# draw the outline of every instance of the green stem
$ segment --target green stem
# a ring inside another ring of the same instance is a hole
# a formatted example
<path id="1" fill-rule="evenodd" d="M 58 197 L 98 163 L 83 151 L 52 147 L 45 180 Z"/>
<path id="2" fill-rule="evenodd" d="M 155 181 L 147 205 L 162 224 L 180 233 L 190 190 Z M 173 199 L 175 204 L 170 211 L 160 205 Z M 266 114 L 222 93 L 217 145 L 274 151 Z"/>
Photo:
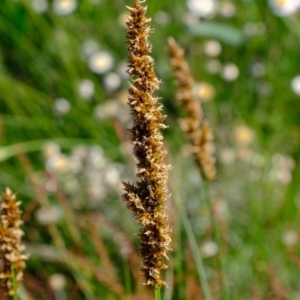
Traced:
<path id="1" fill-rule="evenodd" d="M 217 256 L 217 260 L 218 266 L 221 272 L 220 286 L 221 290 L 221 299 L 227 300 L 229 299 L 228 295 L 228 291 L 226 281 L 226 273 L 224 260 L 224 256 L 223 252 L 221 235 L 218 224 L 215 217 L 213 209 L 213 206 L 210 194 L 209 187 L 209 183 L 204 181 L 203 188 L 205 195 L 205 197 L 210 213 L 211 222 L 213 230 L 214 238 L 217 243 L 219 251 L 219 253 Z"/>
<path id="2" fill-rule="evenodd" d="M 157 284 L 155 287 L 155 300 L 161 300 L 161 293 L 160 288 Z"/>
<path id="3" fill-rule="evenodd" d="M 124 276 L 125 280 L 125 288 L 126 294 L 130 295 L 132 293 L 131 286 L 131 277 L 130 272 L 129 263 L 127 258 L 124 258 L 123 261 Z"/>
<path id="4" fill-rule="evenodd" d="M 194 258 L 197 269 L 200 278 L 200 284 L 202 288 L 205 299 L 206 300 L 211 300 L 213 299 L 211 293 L 206 274 L 198 246 L 192 227 L 184 210 L 182 206 L 179 210 L 181 215 L 182 221 L 185 228 L 190 245 Z"/>
<path id="5" fill-rule="evenodd" d="M 11 265 L 12 279 L 13 290 L 14 292 L 13 296 L 13 300 L 18 300 L 17 291 L 17 284 L 16 280 L 15 271 L 13 265 Z"/>

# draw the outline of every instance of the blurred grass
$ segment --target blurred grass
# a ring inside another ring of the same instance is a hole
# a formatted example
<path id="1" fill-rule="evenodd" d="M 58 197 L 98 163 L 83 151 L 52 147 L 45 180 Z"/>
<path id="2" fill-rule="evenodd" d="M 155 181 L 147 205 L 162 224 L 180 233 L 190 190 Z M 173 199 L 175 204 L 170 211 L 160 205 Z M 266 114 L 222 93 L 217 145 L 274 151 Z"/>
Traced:
<path id="1" fill-rule="evenodd" d="M 204 199 L 202 182 L 184 148 L 186 142 L 175 121 L 182 113 L 176 105 L 166 48 L 167 37 L 173 35 L 184 47 L 196 81 L 211 82 L 216 92 L 215 100 L 205 103 L 205 111 L 215 131 L 217 154 L 220 159 L 223 150 L 230 148 L 236 157 L 231 163 L 218 162 L 218 180 L 210 186 L 214 211 L 216 215 L 225 254 L 225 267 L 230 299 L 298 299 L 300 294 L 298 280 L 299 266 L 299 205 L 300 113 L 299 98 L 290 88 L 290 80 L 299 74 L 299 13 L 293 17 L 281 18 L 274 16 L 265 1 L 246 0 L 235 3 L 237 14 L 228 20 L 218 15 L 211 20 L 189 25 L 184 22 L 188 11 L 184 0 L 174 1 L 148 1 L 148 16 L 153 18 L 152 26 L 156 31 L 150 36 L 158 75 L 164 81 L 159 91 L 167 116 L 166 143 L 172 164 L 170 214 L 174 229 L 173 239 L 174 249 L 170 256 L 170 270 L 165 273 L 171 278 L 170 289 L 164 292 L 165 299 L 203 299 L 204 292 L 200 284 L 206 280 L 214 299 L 223 299 L 224 293 L 219 287 L 220 275 L 215 256 L 207 257 L 203 254 L 203 245 L 208 241 L 214 241 L 212 225 L 209 219 L 209 209 Z M 33 253 L 27 264 L 24 287 L 29 299 L 62 299 L 48 282 L 52 274 L 61 273 L 66 277 L 65 292 L 69 299 L 151 299 L 152 292 L 142 286 L 138 271 L 139 261 L 136 253 L 138 228 L 120 200 L 121 194 L 112 189 L 95 207 L 89 205 L 89 195 L 83 182 L 78 194 L 66 190 L 65 184 L 75 178 L 86 180 L 86 175 L 54 173 L 45 166 L 46 160 L 42 153 L 48 142 L 59 144 L 63 154 L 70 156 L 76 145 L 101 146 L 106 160 L 120 164 L 125 170 L 119 181 L 133 177 L 134 164 L 131 159 L 124 133 L 121 128 L 126 127 L 119 118 L 123 111 L 99 121 L 95 113 L 96 106 L 118 98 L 118 93 L 127 88 L 127 79 L 123 77 L 120 88 L 112 92 L 106 89 L 104 81 L 106 74 L 98 75 L 91 71 L 81 49 L 86 40 L 95 40 L 101 49 L 110 52 L 115 61 L 112 71 L 117 73 L 119 65 L 125 62 L 128 56 L 125 41 L 125 30 L 120 23 L 120 17 L 132 3 L 119 0 L 94 2 L 82 0 L 74 13 L 59 17 L 50 7 L 43 15 L 35 12 L 30 1 L 3 1 L 0 7 L 0 189 L 10 186 L 22 201 L 24 214 L 29 216 L 25 224 L 25 240 Z M 205 67 L 211 59 L 204 54 L 203 45 L 209 39 L 219 39 L 223 50 L 217 58 L 221 64 L 232 62 L 239 68 L 239 75 L 236 81 L 227 82 L 218 74 L 210 74 Z M 289 181 L 284 183 L 270 180 L 274 157 L 278 153 L 284 154 L 296 162 Z M 245 148 L 239 146 L 234 133 L 237 127 L 244 124 L 253 131 L 255 138 L 245 149 L 252 155 L 261 155 L 263 163 L 257 166 L 252 160 L 240 155 Z M 63 212 L 62 220 L 41 226 L 36 216 L 40 208 L 58 204 Z M 90 79 L 95 85 L 95 93 L 90 101 L 84 100 L 78 91 L 78 83 L 83 79 Z M 71 111 L 64 116 L 55 112 L 56 98 L 65 98 L 71 103 Z M 49 250 L 56 246 L 57 262 L 49 261 L 38 252 L 38 244 Z M 258 61 L 264 64 L 265 74 L 259 77 L 252 76 L 251 66 Z M 46 190 L 44 183 L 50 178 L 55 181 L 64 201 L 60 202 L 57 191 Z M 243 38 L 246 24 L 258 26 L 263 32 Z M 98 253 L 95 239 L 91 238 L 91 229 L 95 227 L 103 246 Z M 158 22 L 158 12 L 164 12 L 169 20 L 164 26 Z M 116 274 L 106 274 L 107 265 L 115 266 Z M 86 204 L 78 207 L 72 205 L 81 201 Z M 95 220 L 90 217 L 91 212 L 98 216 Z M 218 214 L 219 206 L 226 211 Z M 91 174 L 99 186 L 98 177 Z M 202 260 L 203 270 L 198 272 Z M 36 286 L 46 287 L 36 291 Z"/>

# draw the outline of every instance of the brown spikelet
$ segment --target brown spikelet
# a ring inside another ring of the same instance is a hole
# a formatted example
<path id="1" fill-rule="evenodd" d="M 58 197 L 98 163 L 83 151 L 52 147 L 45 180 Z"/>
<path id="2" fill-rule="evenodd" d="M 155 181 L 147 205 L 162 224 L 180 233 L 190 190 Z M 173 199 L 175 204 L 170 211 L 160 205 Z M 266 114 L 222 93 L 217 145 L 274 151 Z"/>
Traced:
<path id="1" fill-rule="evenodd" d="M 25 261 L 28 257 L 22 253 L 25 248 L 25 246 L 21 244 L 21 238 L 24 232 L 20 229 L 20 225 L 24 222 L 20 219 L 21 212 L 19 208 L 21 202 L 16 202 L 16 197 L 9 188 L 7 188 L 1 199 L 0 226 L 0 238 L 1 262 L 2 264 L 0 272 L 0 277 L 1 283 L 8 295 L 14 295 L 13 279 L 17 284 L 21 282 L 23 277 L 23 271 L 25 267 Z"/>
<path id="2" fill-rule="evenodd" d="M 146 279 L 145 284 L 162 286 L 166 283 L 162 280 L 161 270 L 167 268 L 164 261 L 170 248 L 170 230 L 167 221 L 167 217 L 165 213 L 165 203 L 168 197 L 167 184 L 167 171 L 168 167 L 164 164 L 164 159 L 166 152 L 163 147 L 163 137 L 160 130 L 166 127 L 163 123 L 165 116 L 161 115 L 162 106 L 157 104 L 158 98 L 153 96 L 153 92 L 159 87 L 159 80 L 156 78 L 154 68 L 154 61 L 148 54 L 151 50 L 151 46 L 148 41 L 148 37 L 150 30 L 149 25 L 150 19 L 145 18 L 146 8 L 142 6 L 140 0 L 136 0 L 133 8 L 129 8 L 130 14 L 127 24 L 128 28 L 127 32 L 128 48 L 130 54 L 129 59 L 129 66 L 128 73 L 133 77 L 133 81 L 129 89 L 129 98 L 128 103 L 131 109 L 131 113 L 133 117 L 133 126 L 129 130 L 131 141 L 134 146 L 134 154 L 137 160 L 137 177 L 141 180 L 134 184 L 128 183 L 124 183 L 125 192 L 123 199 L 127 204 L 140 224 L 140 255 L 143 261 L 143 266 L 142 270 Z"/>
<path id="3" fill-rule="evenodd" d="M 195 161 L 199 167 L 204 178 L 209 181 L 214 180 L 216 175 L 215 159 L 212 155 L 214 149 L 213 136 L 208 122 L 204 119 L 201 104 L 195 99 L 193 90 L 194 86 L 194 80 L 192 76 L 188 65 L 184 57 L 184 50 L 177 44 L 173 38 L 168 39 L 169 49 L 169 53 L 174 77 L 178 86 L 177 99 L 179 104 L 185 109 L 186 117 L 180 121 L 181 128 L 187 135 L 193 146 L 193 153 Z"/>

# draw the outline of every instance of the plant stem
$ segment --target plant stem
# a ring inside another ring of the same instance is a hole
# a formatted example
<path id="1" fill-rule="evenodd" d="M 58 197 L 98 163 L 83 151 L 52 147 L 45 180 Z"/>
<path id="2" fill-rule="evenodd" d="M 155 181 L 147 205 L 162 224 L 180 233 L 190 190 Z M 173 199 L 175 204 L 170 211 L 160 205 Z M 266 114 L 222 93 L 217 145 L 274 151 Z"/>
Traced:
<path id="1" fill-rule="evenodd" d="M 12 276 L 13 292 L 14 290 L 13 299 L 14 300 L 18 300 L 17 291 L 17 284 L 16 279 L 14 266 L 12 264 L 11 268 Z"/>
<path id="2" fill-rule="evenodd" d="M 222 241 L 220 232 L 219 227 L 214 214 L 212 201 L 211 198 L 209 188 L 209 183 L 207 182 L 203 182 L 203 188 L 205 195 L 205 197 L 210 213 L 211 222 L 213 230 L 214 238 L 218 246 L 219 252 L 217 256 L 218 267 L 220 268 L 221 276 L 220 280 L 221 296 L 222 294 L 221 299 L 227 300 L 229 299 L 228 294 L 228 292 L 226 280 L 226 272 L 225 267 L 223 250 L 222 245 Z"/>
<path id="3" fill-rule="evenodd" d="M 131 277 L 130 272 L 129 263 L 127 258 L 124 258 L 123 261 L 124 276 L 125 280 L 125 288 L 126 294 L 130 294 L 132 293 L 131 286 Z"/>
<path id="4" fill-rule="evenodd" d="M 157 285 L 155 285 L 155 300 L 161 300 L 161 294 L 160 287 Z"/>

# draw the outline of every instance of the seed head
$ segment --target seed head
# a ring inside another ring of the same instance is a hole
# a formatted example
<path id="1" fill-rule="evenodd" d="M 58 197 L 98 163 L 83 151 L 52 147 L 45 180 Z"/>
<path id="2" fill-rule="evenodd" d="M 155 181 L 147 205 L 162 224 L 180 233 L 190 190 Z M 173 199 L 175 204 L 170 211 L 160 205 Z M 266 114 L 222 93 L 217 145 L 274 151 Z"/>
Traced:
<path id="1" fill-rule="evenodd" d="M 133 126 L 128 130 L 130 135 L 131 141 L 134 147 L 133 152 L 137 160 L 137 177 L 141 180 L 133 184 L 129 183 L 124 183 L 124 188 L 126 192 L 123 196 L 123 200 L 127 203 L 127 207 L 132 210 L 133 214 L 139 222 L 140 226 L 140 255 L 143 261 L 143 271 L 146 285 L 155 285 L 162 286 L 166 283 L 162 280 L 161 270 L 167 268 L 164 261 L 167 256 L 167 251 L 170 250 L 170 230 L 167 221 L 167 217 L 165 213 L 165 203 L 168 197 L 167 182 L 167 174 L 168 166 L 165 165 L 164 160 L 166 153 L 163 146 L 163 137 L 161 133 L 161 129 L 167 128 L 163 123 L 165 116 L 161 114 L 162 105 L 158 104 L 158 98 L 153 96 L 153 92 L 158 88 L 160 83 L 155 74 L 153 58 L 148 55 L 151 50 L 151 46 L 148 41 L 148 36 L 151 31 L 149 27 L 150 19 L 145 18 L 146 8 L 142 6 L 140 0 L 136 0 L 135 4 L 133 8 L 129 8 L 130 14 L 127 24 L 128 28 L 127 32 L 127 36 L 129 55 L 129 67 L 128 72 L 133 78 L 129 88 L 129 98 L 128 102 L 133 118 Z"/>
<path id="2" fill-rule="evenodd" d="M 208 122 L 203 116 L 203 111 L 200 103 L 195 99 L 193 89 L 195 84 L 188 65 L 184 57 L 184 50 L 177 44 L 173 38 L 170 38 L 168 42 L 169 44 L 169 52 L 171 63 L 173 70 L 173 75 L 176 81 L 178 87 L 177 98 L 178 102 L 184 109 L 186 113 L 186 117 L 180 121 L 181 128 L 186 134 L 190 140 L 193 146 L 193 151 L 194 159 L 198 166 L 205 180 L 211 181 L 215 179 L 216 174 L 215 159 L 213 156 L 214 148 L 213 139 L 213 135 Z"/>
<path id="3" fill-rule="evenodd" d="M 20 218 L 21 212 L 19 208 L 21 201 L 16 201 L 16 197 L 8 187 L 1 198 L 0 209 L 0 248 L 1 252 L 0 257 L 1 262 L 0 277 L 1 283 L 8 295 L 14 295 L 14 289 L 13 285 L 14 279 L 17 284 L 21 282 L 23 277 L 23 271 L 25 267 L 25 261 L 28 257 L 22 253 L 26 247 L 21 244 L 21 238 L 24 234 L 20 227 L 23 222 Z"/>

